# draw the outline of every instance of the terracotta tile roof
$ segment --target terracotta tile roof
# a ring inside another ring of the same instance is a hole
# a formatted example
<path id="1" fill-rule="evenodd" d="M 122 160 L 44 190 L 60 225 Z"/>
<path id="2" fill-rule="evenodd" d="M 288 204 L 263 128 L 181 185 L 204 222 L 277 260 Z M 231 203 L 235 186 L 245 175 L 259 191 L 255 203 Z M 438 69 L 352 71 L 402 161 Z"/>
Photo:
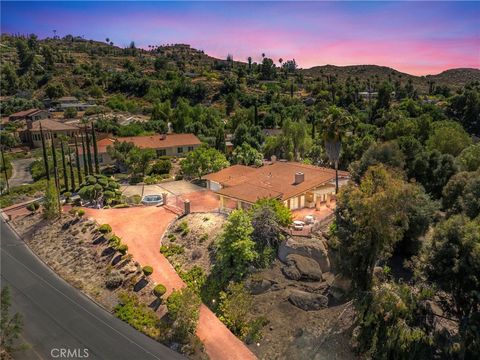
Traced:
<path id="1" fill-rule="evenodd" d="M 226 187 L 218 191 L 218 193 L 227 196 L 242 200 L 248 202 L 253 203 L 260 199 L 265 198 L 282 198 L 282 193 L 266 188 L 252 184 L 248 183 L 244 183 L 236 186 Z"/>
<path id="2" fill-rule="evenodd" d="M 41 122 L 42 129 L 46 131 L 69 131 L 78 130 L 80 129 L 76 126 L 64 123 L 50 119 L 44 119 L 32 122 L 32 125 L 31 130 L 34 131 L 40 131 L 40 124 Z"/>
<path id="3" fill-rule="evenodd" d="M 247 176 L 257 170 L 254 168 L 242 165 L 234 165 L 227 168 L 221 170 L 215 173 L 212 173 L 205 176 L 202 178 L 209 180 L 222 184 L 222 186 L 233 186 L 247 181 L 248 180 Z"/>
<path id="4" fill-rule="evenodd" d="M 265 165 L 256 169 L 251 167 L 247 173 L 244 169 L 238 168 L 234 169 L 229 172 L 225 169 L 219 172 L 205 176 L 206 179 L 217 181 L 225 187 L 217 193 L 249 202 L 253 202 L 262 197 L 279 197 L 282 201 L 303 193 L 313 188 L 330 182 L 335 179 L 335 172 L 333 169 L 325 168 L 293 162 L 276 162 L 269 165 Z M 295 174 L 301 171 L 304 175 L 304 181 L 298 184 L 295 183 Z M 339 171 L 339 176 L 344 178 L 349 177 L 348 172 L 343 171 Z M 222 173 L 232 176 L 239 175 L 235 182 L 229 177 L 217 174 Z"/>
<path id="5" fill-rule="evenodd" d="M 131 142 L 136 146 L 141 148 L 160 149 L 164 149 L 174 147 L 189 146 L 200 145 L 201 141 L 193 134 L 169 134 L 165 136 L 160 135 L 128 137 L 110 138 L 103 139 L 97 142 L 97 145 L 99 153 L 105 153 L 107 146 L 113 145 L 115 141 L 124 142 Z"/>
<path id="6" fill-rule="evenodd" d="M 38 111 L 39 111 L 39 109 L 33 108 L 26 110 L 11 114 L 9 117 L 25 117 Z"/>

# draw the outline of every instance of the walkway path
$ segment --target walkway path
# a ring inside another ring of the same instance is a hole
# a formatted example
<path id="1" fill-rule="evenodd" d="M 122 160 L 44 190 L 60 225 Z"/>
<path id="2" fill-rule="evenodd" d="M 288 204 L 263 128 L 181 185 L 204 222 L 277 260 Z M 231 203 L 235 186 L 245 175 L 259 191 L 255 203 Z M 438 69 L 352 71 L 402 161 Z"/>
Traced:
<path id="1" fill-rule="evenodd" d="M 164 284 L 167 289 L 167 295 L 175 289 L 179 289 L 186 286 L 168 261 L 159 251 L 161 237 L 170 223 L 175 219 L 175 215 L 162 207 L 139 207 L 133 208 L 100 210 L 94 209 L 86 209 L 86 215 L 93 218 L 101 224 L 106 223 L 111 224 L 113 231 L 129 246 L 129 251 L 142 266 L 150 265 L 155 269 L 151 277 L 155 282 Z M 205 349 L 211 360 L 248 360 L 256 358 L 244 344 L 230 332 L 227 328 L 203 303 L 200 310 L 200 317 L 197 330 L 197 334 L 205 346 Z"/>
<path id="2" fill-rule="evenodd" d="M 9 184 L 10 188 L 11 188 L 25 184 L 32 183 L 33 179 L 30 172 L 30 165 L 36 160 L 31 158 L 26 159 L 18 159 L 12 161 L 12 174 L 9 180 Z"/>

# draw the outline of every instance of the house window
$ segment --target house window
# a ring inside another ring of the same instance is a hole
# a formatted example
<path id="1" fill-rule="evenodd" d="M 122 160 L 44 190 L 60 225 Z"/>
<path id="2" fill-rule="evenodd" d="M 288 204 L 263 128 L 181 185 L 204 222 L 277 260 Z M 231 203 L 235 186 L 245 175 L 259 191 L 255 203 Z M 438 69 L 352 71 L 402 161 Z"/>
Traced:
<path id="1" fill-rule="evenodd" d="M 157 152 L 157 156 L 166 156 L 166 149 L 159 149 L 155 152 Z"/>
<path id="2" fill-rule="evenodd" d="M 183 147 L 178 147 L 177 149 L 177 153 L 182 154 L 183 152 Z"/>
<path id="3" fill-rule="evenodd" d="M 188 151 L 190 152 L 194 150 L 193 146 L 188 146 Z"/>

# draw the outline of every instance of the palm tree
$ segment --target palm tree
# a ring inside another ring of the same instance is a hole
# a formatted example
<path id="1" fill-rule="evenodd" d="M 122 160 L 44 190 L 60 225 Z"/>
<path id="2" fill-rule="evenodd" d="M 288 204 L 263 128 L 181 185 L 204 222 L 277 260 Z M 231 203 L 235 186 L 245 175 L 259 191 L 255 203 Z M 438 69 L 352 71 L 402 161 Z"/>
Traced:
<path id="1" fill-rule="evenodd" d="M 321 132 L 323 136 L 325 147 L 330 163 L 333 163 L 335 168 L 335 179 L 336 181 L 335 192 L 338 193 L 338 165 L 341 147 L 341 142 L 352 120 L 351 116 L 344 110 L 333 105 L 327 109 L 327 116 L 324 122 L 323 121 Z"/>

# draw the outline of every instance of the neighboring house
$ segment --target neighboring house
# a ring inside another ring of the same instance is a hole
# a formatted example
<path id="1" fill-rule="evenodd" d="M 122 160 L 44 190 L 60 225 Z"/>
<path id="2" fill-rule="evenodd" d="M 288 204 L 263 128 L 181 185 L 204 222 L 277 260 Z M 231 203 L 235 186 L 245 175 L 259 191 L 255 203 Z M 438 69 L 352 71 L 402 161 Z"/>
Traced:
<path id="1" fill-rule="evenodd" d="M 72 138 L 77 135 L 81 135 L 81 130 L 76 126 L 70 124 L 66 124 L 61 122 L 50 119 L 44 119 L 27 123 L 27 128 L 21 132 L 20 136 L 23 142 L 28 143 L 32 147 L 42 147 L 40 129 L 40 124 L 41 124 L 45 139 L 48 141 L 53 138 L 55 142 L 61 135 L 70 138 Z"/>
<path id="2" fill-rule="evenodd" d="M 155 149 L 157 156 L 169 156 L 180 157 L 185 156 L 188 152 L 192 151 L 201 145 L 201 141 L 193 134 L 169 134 L 167 135 L 137 136 L 131 137 L 107 138 L 97 141 L 97 147 L 98 151 L 99 163 L 105 165 L 112 164 L 114 161 L 108 153 L 107 148 L 114 145 L 115 142 L 129 142 L 142 149 Z"/>
<path id="3" fill-rule="evenodd" d="M 207 182 L 208 188 L 216 192 L 220 198 L 220 208 L 225 208 L 227 204 L 233 204 L 238 208 L 247 209 L 258 200 L 264 198 L 275 198 L 283 202 L 285 206 L 292 210 L 304 208 L 319 208 L 330 203 L 335 194 L 335 171 L 332 169 L 319 167 L 296 162 L 276 161 L 258 168 L 253 168 L 241 165 L 235 165 L 203 177 Z M 349 181 L 349 172 L 339 171 L 339 186 L 343 186 Z"/>
<path id="4" fill-rule="evenodd" d="M 42 110 L 34 108 L 27 110 L 18 112 L 10 115 L 9 117 L 9 121 L 17 121 L 24 120 L 28 122 L 29 121 L 34 121 L 43 119 L 50 118 L 50 113 L 46 110 Z"/>
<path id="5" fill-rule="evenodd" d="M 76 97 L 69 96 L 65 96 L 58 99 L 57 98 L 58 108 L 61 112 L 68 108 L 74 108 L 79 111 L 83 111 L 91 107 L 92 107 L 96 106 L 94 100 L 93 102 L 91 98 L 87 103 L 80 102 Z"/>

